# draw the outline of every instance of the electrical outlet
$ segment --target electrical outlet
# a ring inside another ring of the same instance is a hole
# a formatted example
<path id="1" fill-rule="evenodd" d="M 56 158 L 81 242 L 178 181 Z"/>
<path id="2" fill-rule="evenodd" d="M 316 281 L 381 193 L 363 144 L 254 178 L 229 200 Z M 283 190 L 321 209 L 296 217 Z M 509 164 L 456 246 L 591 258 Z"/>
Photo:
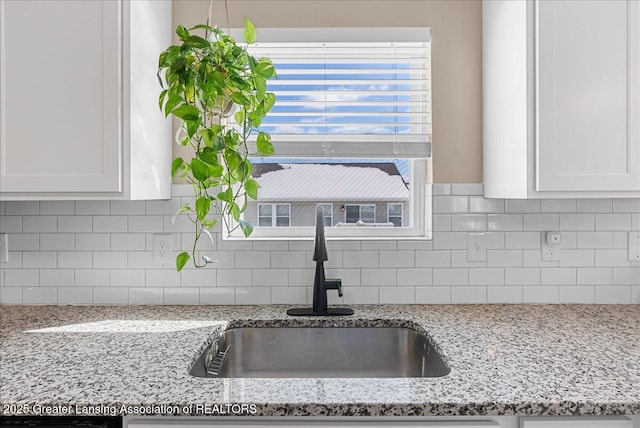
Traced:
<path id="1" fill-rule="evenodd" d="M 173 252 L 171 243 L 172 241 L 172 234 L 154 234 L 154 264 L 168 264 L 173 263 Z"/>
<path id="2" fill-rule="evenodd" d="M 560 232 L 547 232 L 542 234 L 542 261 L 558 261 L 560 257 L 560 252 L 561 236 Z"/>
<path id="3" fill-rule="evenodd" d="M 628 257 L 630 261 L 640 261 L 640 232 L 629 232 L 628 239 Z"/>
<path id="4" fill-rule="evenodd" d="M 8 236 L 5 232 L 4 234 L 0 234 L 0 263 L 8 263 L 9 259 L 8 254 Z"/>
<path id="5" fill-rule="evenodd" d="M 485 233 L 469 233 L 468 236 L 467 261 L 471 262 L 476 261 L 486 261 L 486 237 Z"/>

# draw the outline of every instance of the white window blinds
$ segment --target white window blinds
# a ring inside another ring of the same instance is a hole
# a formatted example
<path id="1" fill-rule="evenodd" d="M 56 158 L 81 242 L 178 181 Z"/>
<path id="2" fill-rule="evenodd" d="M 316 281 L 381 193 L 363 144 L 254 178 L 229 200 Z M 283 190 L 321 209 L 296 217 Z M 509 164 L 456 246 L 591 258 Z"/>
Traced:
<path id="1" fill-rule="evenodd" d="M 255 57 L 267 56 L 274 62 L 278 76 L 268 82 L 268 90 L 276 93 L 276 103 L 259 128 L 271 134 L 277 157 L 427 158 L 431 154 L 431 101 L 430 34 L 428 28 L 374 29 L 317 28 L 313 29 L 271 29 L 259 30 L 259 43 L 249 48 Z"/>

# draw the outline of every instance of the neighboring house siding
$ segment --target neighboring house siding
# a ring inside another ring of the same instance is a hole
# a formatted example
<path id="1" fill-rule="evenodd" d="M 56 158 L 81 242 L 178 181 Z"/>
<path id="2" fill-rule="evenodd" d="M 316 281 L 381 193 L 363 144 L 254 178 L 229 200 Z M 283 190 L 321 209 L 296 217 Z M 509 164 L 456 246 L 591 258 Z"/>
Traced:
<path id="1" fill-rule="evenodd" d="M 323 203 L 333 203 L 333 222 L 334 226 L 338 222 L 345 222 L 345 213 L 341 209 L 343 205 L 360 204 L 375 204 L 376 208 L 376 223 L 387 223 L 387 203 L 403 203 L 403 226 L 407 227 L 410 223 L 409 212 L 410 214 L 409 203 L 405 201 L 373 202 L 332 201 Z M 291 227 L 311 226 L 315 225 L 315 217 L 317 202 L 303 202 L 285 201 L 271 202 L 268 203 L 287 203 L 291 204 Z M 257 207 L 260 202 L 252 201 L 248 203 L 245 215 L 245 219 L 255 225 L 257 225 Z"/>

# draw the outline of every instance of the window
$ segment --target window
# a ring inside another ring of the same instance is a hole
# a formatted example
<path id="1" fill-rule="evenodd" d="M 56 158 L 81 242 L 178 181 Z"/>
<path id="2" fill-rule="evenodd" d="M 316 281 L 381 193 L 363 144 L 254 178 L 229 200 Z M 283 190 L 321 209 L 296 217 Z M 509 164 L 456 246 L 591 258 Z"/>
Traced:
<path id="1" fill-rule="evenodd" d="M 258 227 L 289 227 L 291 222 L 291 208 L 290 204 L 257 204 L 257 217 L 258 221 L 257 223 Z"/>
<path id="2" fill-rule="evenodd" d="M 392 224 L 396 227 L 402 227 L 403 223 L 403 205 L 399 203 L 388 203 L 387 206 L 387 221 Z"/>
<path id="3" fill-rule="evenodd" d="M 329 203 L 330 204 L 317 204 L 317 208 L 318 207 L 322 208 L 323 212 L 323 222 L 325 227 L 329 227 L 333 226 L 333 204 Z"/>
<path id="4" fill-rule="evenodd" d="M 345 223 L 355 223 L 359 222 L 368 223 L 375 223 L 375 204 L 363 204 L 359 205 L 345 205 Z"/>
<path id="5" fill-rule="evenodd" d="M 272 58 L 279 77 L 269 80 L 267 90 L 276 93 L 276 104 L 259 128 L 270 133 L 277 158 L 253 158 L 253 176 L 260 185 L 258 201 L 249 201 L 250 205 L 273 205 L 284 200 L 290 204 L 287 219 L 288 228 L 277 229 L 276 207 L 264 208 L 264 213 L 248 208 L 244 219 L 260 226 L 251 238 L 287 238 L 312 237 L 317 206 L 323 207 L 327 236 L 370 238 L 430 237 L 430 201 L 431 107 L 430 33 L 428 28 L 316 29 L 267 29 L 260 31 L 259 43 L 250 47 L 252 55 Z"/>

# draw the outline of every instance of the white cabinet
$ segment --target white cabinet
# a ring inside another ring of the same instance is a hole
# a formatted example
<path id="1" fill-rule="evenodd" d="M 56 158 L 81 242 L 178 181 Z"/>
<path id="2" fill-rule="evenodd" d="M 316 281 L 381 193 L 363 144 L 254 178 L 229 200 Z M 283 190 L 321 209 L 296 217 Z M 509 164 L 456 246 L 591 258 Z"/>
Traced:
<path id="1" fill-rule="evenodd" d="M 633 0 L 541 1 L 514 2 L 507 0 L 483 1 L 483 143 L 485 196 L 499 198 L 586 197 L 640 197 L 640 2 Z"/>
<path id="2" fill-rule="evenodd" d="M 626 417 L 542 417 L 521 418 L 521 428 L 633 428 L 634 422 Z"/>
<path id="3" fill-rule="evenodd" d="M 15 1 L 0 0 L 0 199 L 165 199 L 170 197 L 171 126 L 158 109 L 157 100 L 160 88 L 155 75 L 158 55 L 171 41 L 171 2 L 94 0 L 84 1 L 45 0 Z"/>

